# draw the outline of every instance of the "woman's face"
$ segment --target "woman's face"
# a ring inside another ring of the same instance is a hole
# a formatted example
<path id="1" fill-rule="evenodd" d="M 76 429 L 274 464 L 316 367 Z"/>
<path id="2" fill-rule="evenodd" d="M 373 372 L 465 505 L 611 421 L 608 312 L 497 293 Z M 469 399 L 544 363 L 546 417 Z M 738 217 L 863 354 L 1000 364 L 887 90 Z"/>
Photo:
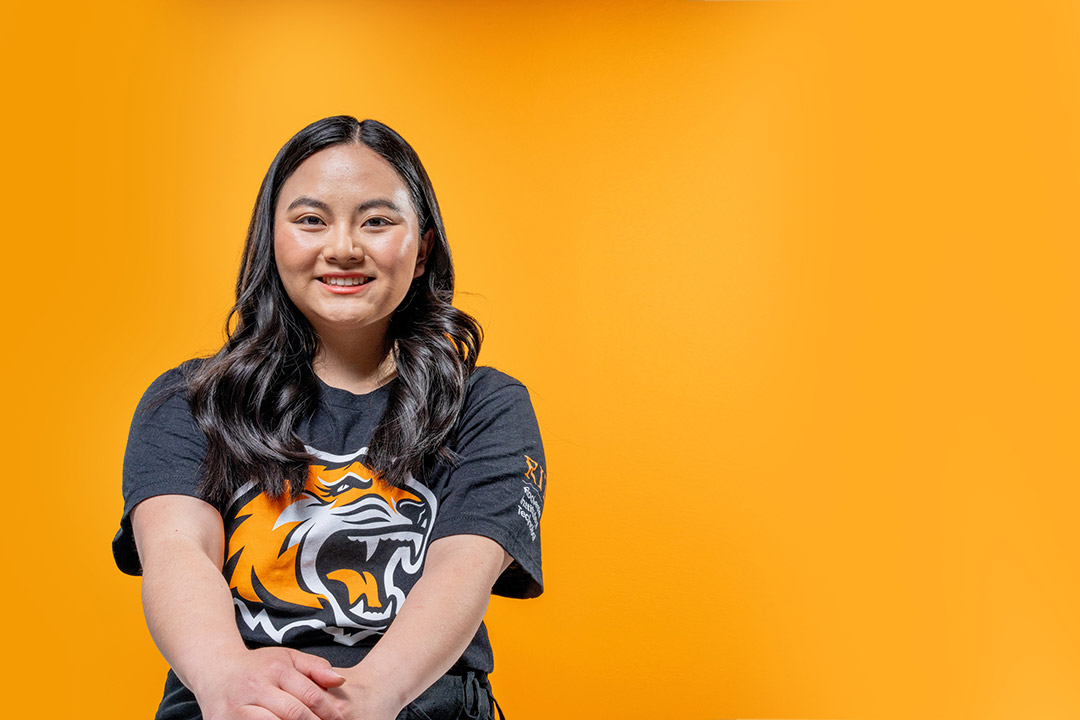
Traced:
<path id="1" fill-rule="evenodd" d="M 413 279 L 422 275 L 432 232 L 420 239 L 417 215 L 404 182 L 390 164 L 366 146 L 349 144 L 330 147 L 307 158 L 283 184 L 275 211 L 275 251 L 277 268 L 288 296 L 324 340 L 334 334 L 366 342 L 384 342 L 391 315 L 404 298 Z"/>

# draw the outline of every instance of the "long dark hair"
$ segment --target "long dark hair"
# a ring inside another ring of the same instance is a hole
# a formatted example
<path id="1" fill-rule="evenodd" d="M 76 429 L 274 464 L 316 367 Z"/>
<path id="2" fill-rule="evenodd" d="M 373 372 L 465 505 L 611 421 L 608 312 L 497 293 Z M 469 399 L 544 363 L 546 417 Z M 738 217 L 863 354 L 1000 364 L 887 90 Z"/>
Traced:
<path id="1" fill-rule="evenodd" d="M 409 475 L 421 478 L 431 461 L 455 459 L 446 444 L 460 413 L 466 387 L 482 343 L 482 329 L 474 318 L 452 306 L 454 275 L 450 251 L 433 186 L 415 151 L 398 133 L 377 121 L 337 115 L 311 124 L 292 137 L 278 152 L 262 182 L 250 222 L 236 287 L 236 302 L 226 323 L 226 341 L 219 351 L 196 367 L 186 380 L 192 412 L 209 443 L 200 490 L 209 501 L 223 502 L 242 484 L 252 481 L 271 496 L 298 495 L 306 483 L 309 463 L 314 460 L 296 433 L 299 422 L 314 412 L 318 402 L 318 384 L 312 365 L 320 340 L 309 322 L 289 299 L 278 274 L 274 252 L 274 217 L 280 189 L 300 164 L 316 152 L 340 144 L 362 144 L 379 154 L 396 170 L 410 192 L 421 236 L 432 230 L 433 238 L 422 276 L 416 278 L 390 321 L 388 333 L 399 379 L 390 388 L 386 412 L 376 428 L 365 462 L 392 485 L 401 486 Z"/>

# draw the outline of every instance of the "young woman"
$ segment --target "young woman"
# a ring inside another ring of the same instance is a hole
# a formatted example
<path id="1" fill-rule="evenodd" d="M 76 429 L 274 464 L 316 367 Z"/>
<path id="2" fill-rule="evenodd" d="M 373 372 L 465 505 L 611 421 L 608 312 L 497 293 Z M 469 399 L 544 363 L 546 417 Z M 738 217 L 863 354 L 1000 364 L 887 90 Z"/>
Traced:
<path id="1" fill-rule="evenodd" d="M 113 553 L 121 570 L 143 576 L 143 603 L 150 631 L 171 668 L 157 718 L 293 720 L 491 718 L 494 711 L 487 675 L 494 662 L 482 619 L 491 593 L 530 598 L 542 592 L 539 526 L 545 488 L 545 462 L 536 421 L 524 386 L 496 370 L 476 366 L 482 331 L 474 319 L 451 306 L 454 281 L 450 252 L 433 187 L 415 152 L 397 133 L 378 122 L 342 116 L 321 120 L 300 131 L 279 151 L 263 181 L 247 235 L 227 342 L 217 354 L 170 369 L 151 385 L 135 413 L 124 462 L 125 508 Z"/>

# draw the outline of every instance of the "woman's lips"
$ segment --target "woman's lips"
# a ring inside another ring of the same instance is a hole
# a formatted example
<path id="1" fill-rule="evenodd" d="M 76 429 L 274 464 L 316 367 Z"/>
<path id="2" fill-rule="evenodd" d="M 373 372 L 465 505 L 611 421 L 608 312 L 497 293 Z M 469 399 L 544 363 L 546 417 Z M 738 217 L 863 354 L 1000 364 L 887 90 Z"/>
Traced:
<path id="1" fill-rule="evenodd" d="M 352 276 L 324 276 L 317 278 L 329 291 L 338 294 L 349 294 L 359 292 L 365 288 L 373 279 L 371 276 L 354 275 Z"/>
<path id="2" fill-rule="evenodd" d="M 323 276 L 318 279 L 325 284 L 345 287 L 365 284 L 373 278 L 366 276 Z"/>

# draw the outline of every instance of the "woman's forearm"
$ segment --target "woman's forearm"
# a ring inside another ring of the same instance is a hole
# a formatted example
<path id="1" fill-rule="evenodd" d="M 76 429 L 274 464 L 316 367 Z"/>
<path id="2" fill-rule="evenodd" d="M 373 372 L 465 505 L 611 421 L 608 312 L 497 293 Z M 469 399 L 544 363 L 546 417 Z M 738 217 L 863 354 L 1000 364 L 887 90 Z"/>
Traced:
<path id="1" fill-rule="evenodd" d="M 429 549 L 423 574 L 412 589 L 396 618 L 384 636 L 357 667 L 338 670 L 349 679 L 337 692 L 365 709 L 356 717 L 366 717 L 370 707 L 372 717 L 392 717 L 446 672 L 458 660 L 479 628 L 488 605 L 492 585 L 511 559 L 495 541 L 479 536 L 461 535 L 439 539 Z M 351 717 L 352 705 L 347 705 L 346 717 Z"/>
<path id="2" fill-rule="evenodd" d="M 157 646 L 181 681 L 194 693 L 206 720 L 234 717 L 246 708 L 258 708 L 274 717 L 301 720 L 341 720 L 342 715 L 325 688 L 336 686 L 345 680 L 322 659 L 286 648 L 246 649 L 237 628 L 232 596 L 220 569 L 223 543 L 220 517 L 212 507 L 196 499 L 179 496 L 163 496 L 145 501 L 134 509 L 133 526 L 143 568 L 143 603 L 148 626 Z"/>
<path id="3" fill-rule="evenodd" d="M 206 555 L 182 540 L 161 543 L 167 552 L 168 562 L 144 565 L 142 596 L 144 611 L 149 630 L 158 648 L 180 680 L 198 695 L 206 673 L 213 673 L 216 661 L 223 661 L 246 651 L 237 628 L 230 591 L 220 571 Z"/>
<path id="4" fill-rule="evenodd" d="M 245 650 L 235 623 L 231 594 L 220 570 L 223 542 L 220 518 L 212 507 L 195 499 L 178 496 L 164 496 L 146 501 L 138 506 L 133 514 L 133 524 L 143 570 L 142 596 L 144 612 L 150 632 L 160 651 L 182 682 L 193 691 L 200 685 L 201 676 L 213 663 L 206 660 L 237 654 Z"/>

